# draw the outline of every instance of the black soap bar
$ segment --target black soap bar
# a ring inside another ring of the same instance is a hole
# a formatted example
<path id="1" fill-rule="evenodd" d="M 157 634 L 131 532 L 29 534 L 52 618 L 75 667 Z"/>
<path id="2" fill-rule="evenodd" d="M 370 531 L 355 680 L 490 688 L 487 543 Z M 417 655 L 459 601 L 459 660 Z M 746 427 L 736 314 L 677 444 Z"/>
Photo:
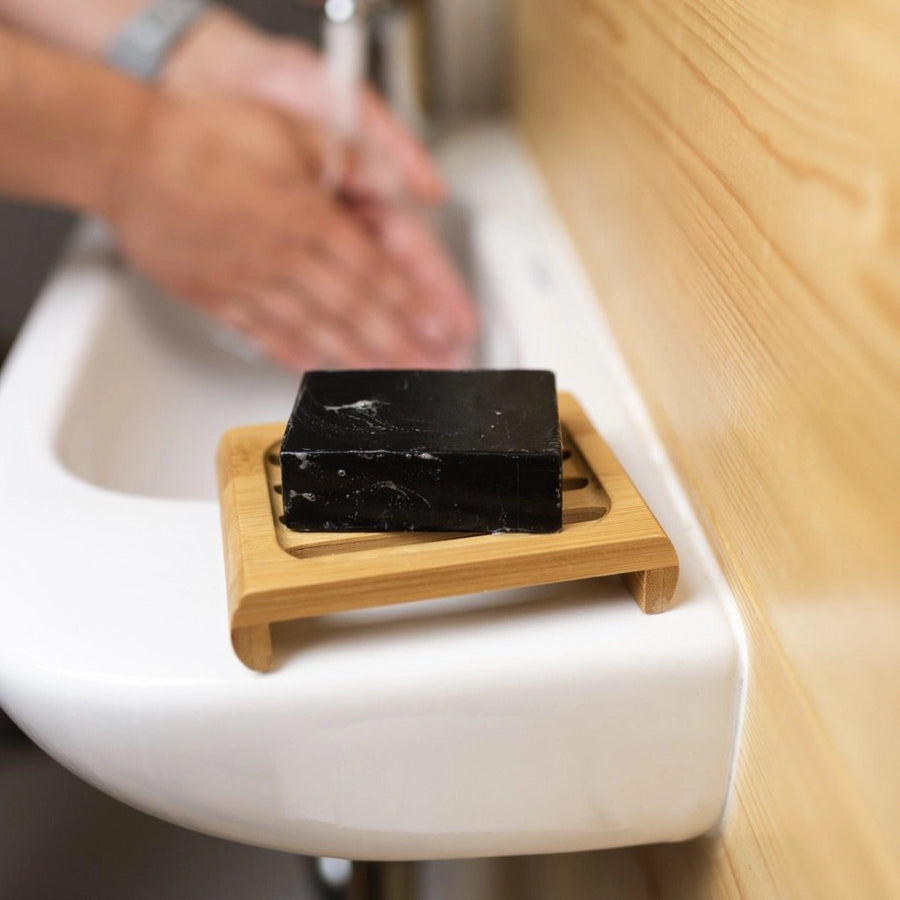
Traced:
<path id="1" fill-rule="evenodd" d="M 528 370 L 439 371 L 435 370 L 309 371 L 304 377 L 281 446 L 282 490 L 287 526 L 299 531 L 379 531 L 552 532 L 561 529 L 561 443 L 554 373 Z"/>

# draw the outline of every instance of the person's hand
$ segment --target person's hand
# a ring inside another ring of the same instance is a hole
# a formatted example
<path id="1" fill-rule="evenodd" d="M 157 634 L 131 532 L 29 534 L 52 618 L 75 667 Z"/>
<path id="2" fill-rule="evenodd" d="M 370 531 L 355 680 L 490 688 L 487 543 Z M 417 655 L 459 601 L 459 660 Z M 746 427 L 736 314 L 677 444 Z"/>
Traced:
<path id="1" fill-rule="evenodd" d="M 400 267 L 431 310 L 431 327 L 467 349 L 458 355 L 457 363 L 463 363 L 476 330 L 476 318 L 471 299 L 444 251 L 411 206 L 434 203 L 443 198 L 445 185 L 426 151 L 392 115 L 374 92 L 367 88 L 361 93 L 359 145 L 371 195 L 389 193 L 402 203 L 386 203 L 356 202 L 356 197 L 347 198 L 348 184 L 337 185 L 353 210 L 365 210 L 361 217 Z M 319 55 L 297 40 L 270 37 L 232 13 L 218 10 L 205 16 L 174 53 L 163 73 L 163 84 L 173 90 L 213 96 L 239 96 L 272 104 L 300 121 L 320 121 L 327 135 L 331 126 L 329 84 Z M 336 140 L 331 135 L 328 152 L 333 158 Z"/>
<path id="2" fill-rule="evenodd" d="M 330 87 L 323 62 L 319 54 L 299 40 L 267 34 L 235 14 L 223 9 L 216 9 L 206 14 L 178 46 L 161 73 L 162 86 L 197 94 L 239 96 L 272 104 L 302 120 L 313 119 L 328 128 L 332 123 Z M 444 198 L 445 186 L 427 151 L 392 114 L 372 89 L 363 86 L 360 99 L 359 142 L 383 170 L 379 174 L 389 184 L 388 189 L 401 194 L 405 200 L 432 203 Z"/>
<path id="3" fill-rule="evenodd" d="M 350 211 L 321 187 L 325 139 L 314 125 L 303 124 L 272 109 L 238 100 L 193 99 L 159 92 L 132 138 L 131 145 L 108 182 L 108 192 L 101 211 L 116 229 L 127 257 L 164 288 L 246 333 L 267 353 L 289 367 L 426 367 L 458 364 L 461 351 L 471 336 L 470 324 L 450 321 L 440 303 L 414 286 L 406 270 Z M 347 190 L 356 196 L 366 194 L 365 176 L 348 176 Z"/>

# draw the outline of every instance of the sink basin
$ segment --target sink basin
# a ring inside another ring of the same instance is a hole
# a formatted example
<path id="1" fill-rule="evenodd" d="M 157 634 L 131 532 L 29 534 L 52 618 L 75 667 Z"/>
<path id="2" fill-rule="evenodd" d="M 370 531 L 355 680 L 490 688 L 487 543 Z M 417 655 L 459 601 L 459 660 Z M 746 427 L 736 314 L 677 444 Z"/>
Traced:
<path id="1" fill-rule="evenodd" d="M 215 468 L 209 465 L 223 431 L 236 424 L 285 420 L 297 391 L 298 377 L 271 367 L 242 338 L 215 327 L 199 314 L 168 299 L 139 277 L 121 267 L 108 241 L 97 228 L 85 232 L 63 267 L 64 272 L 99 270 L 109 278 L 106 304 L 98 311 L 93 333 L 86 339 L 85 357 L 75 373 L 56 433 L 54 449 L 59 463 L 72 474 L 92 484 L 131 495 L 176 499 L 216 499 Z M 477 289 L 481 280 L 473 253 L 471 220 L 466 208 L 456 203 L 444 208 L 435 222 L 458 265 L 483 299 L 487 291 Z M 518 355 L 511 331 L 503 322 L 503 312 L 482 299 L 484 319 L 492 324 L 476 348 L 473 364 L 500 368 L 518 366 Z"/>
<path id="2" fill-rule="evenodd" d="M 468 247 L 469 275 L 483 306 L 486 335 L 478 364 L 554 369 L 561 389 L 576 393 L 675 542 L 683 567 L 673 610 L 644 617 L 617 578 L 436 600 L 336 615 L 274 628 L 276 671 L 262 676 L 246 669 L 231 652 L 214 471 L 215 444 L 228 427 L 287 418 L 298 381 L 239 351 L 188 311 L 171 304 L 122 267 L 109 241 L 97 227 L 84 227 L 40 299 L 3 371 L 0 395 L 0 704 L 44 749 L 83 778 L 136 807 L 201 831 L 289 851 L 363 859 L 441 858 L 567 851 L 686 839 L 715 826 L 725 805 L 737 738 L 746 660 L 736 610 L 655 437 L 583 275 L 522 148 L 502 125 L 474 128 L 448 141 L 440 151 L 457 199 L 470 212 L 462 243 Z"/>

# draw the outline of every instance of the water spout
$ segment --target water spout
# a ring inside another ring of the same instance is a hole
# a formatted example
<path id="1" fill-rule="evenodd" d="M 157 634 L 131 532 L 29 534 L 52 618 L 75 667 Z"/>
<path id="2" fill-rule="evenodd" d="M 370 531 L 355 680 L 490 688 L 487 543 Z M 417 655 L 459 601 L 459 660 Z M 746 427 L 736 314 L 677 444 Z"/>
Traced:
<path id="1" fill-rule="evenodd" d="M 357 136 L 359 125 L 359 92 L 366 75 L 367 63 L 368 28 L 365 5 L 356 0 L 328 0 L 324 6 L 323 45 L 325 61 L 331 97 L 332 123 L 336 136 L 343 140 L 351 140 Z"/>

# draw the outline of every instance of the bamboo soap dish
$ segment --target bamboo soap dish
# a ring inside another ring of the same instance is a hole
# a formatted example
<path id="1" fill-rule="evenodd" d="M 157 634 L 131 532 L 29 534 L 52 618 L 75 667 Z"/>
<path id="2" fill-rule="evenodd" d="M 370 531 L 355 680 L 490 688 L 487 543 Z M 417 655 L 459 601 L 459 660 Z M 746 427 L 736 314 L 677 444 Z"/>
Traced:
<path id="1" fill-rule="evenodd" d="M 283 525 L 279 449 L 284 423 L 236 428 L 225 433 L 219 446 L 217 464 L 232 642 L 237 655 L 251 670 L 266 671 L 272 667 L 271 624 L 349 610 L 448 596 L 568 581 L 598 576 L 621 575 L 643 612 L 656 614 L 668 608 L 677 582 L 678 562 L 674 547 L 616 459 L 572 395 L 560 393 L 559 408 L 563 447 L 563 529 L 551 534 L 469 534 L 421 532 L 295 532 Z"/>

